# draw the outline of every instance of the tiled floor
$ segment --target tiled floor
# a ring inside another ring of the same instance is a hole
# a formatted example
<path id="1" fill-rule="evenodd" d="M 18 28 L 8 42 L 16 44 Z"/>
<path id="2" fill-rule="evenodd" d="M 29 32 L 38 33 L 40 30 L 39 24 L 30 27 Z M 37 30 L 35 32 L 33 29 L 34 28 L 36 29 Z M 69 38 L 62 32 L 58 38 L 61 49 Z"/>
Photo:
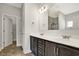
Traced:
<path id="1" fill-rule="evenodd" d="M 2 50 L 0 53 L 0 56 L 34 56 L 32 53 L 24 54 L 21 47 L 16 47 L 16 46 L 15 42 L 14 44 L 10 45 Z"/>

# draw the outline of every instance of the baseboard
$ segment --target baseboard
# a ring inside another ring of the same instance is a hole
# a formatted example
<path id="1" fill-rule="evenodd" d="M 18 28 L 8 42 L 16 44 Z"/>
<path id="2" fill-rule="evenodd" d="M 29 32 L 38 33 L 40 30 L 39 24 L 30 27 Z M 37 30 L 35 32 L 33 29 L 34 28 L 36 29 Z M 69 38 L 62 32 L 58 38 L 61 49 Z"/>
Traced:
<path id="1" fill-rule="evenodd" d="M 22 46 L 21 44 L 16 44 L 17 47 Z"/>
<path id="2" fill-rule="evenodd" d="M 31 53 L 31 50 L 28 50 L 24 51 L 23 49 L 23 52 L 24 54 Z"/>

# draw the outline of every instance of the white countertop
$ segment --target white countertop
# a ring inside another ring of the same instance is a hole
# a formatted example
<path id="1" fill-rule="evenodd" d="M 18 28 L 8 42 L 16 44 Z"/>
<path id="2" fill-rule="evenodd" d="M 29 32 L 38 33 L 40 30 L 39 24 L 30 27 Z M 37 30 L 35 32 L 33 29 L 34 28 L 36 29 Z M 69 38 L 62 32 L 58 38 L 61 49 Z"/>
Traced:
<path id="1" fill-rule="evenodd" d="M 30 34 L 30 35 L 35 37 L 42 38 L 42 39 L 54 42 L 63 44 L 74 47 L 79 48 L 79 39 L 69 38 L 71 39 L 63 39 L 61 35 L 60 36 L 48 34 L 40 35 L 40 33 L 34 33 Z"/>

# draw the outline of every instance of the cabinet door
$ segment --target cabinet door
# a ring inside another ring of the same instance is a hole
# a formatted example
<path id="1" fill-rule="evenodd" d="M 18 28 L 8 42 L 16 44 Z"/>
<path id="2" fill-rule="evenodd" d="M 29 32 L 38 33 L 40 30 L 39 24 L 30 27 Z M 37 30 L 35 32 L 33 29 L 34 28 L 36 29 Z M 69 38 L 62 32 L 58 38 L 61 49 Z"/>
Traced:
<path id="1" fill-rule="evenodd" d="M 56 54 L 56 44 L 48 41 L 45 41 L 45 56 L 55 56 Z"/>
<path id="2" fill-rule="evenodd" d="M 30 38 L 30 48 L 32 52 L 36 55 L 37 55 L 37 38 L 32 36 Z"/>
<path id="3" fill-rule="evenodd" d="M 44 56 L 44 50 L 45 52 L 44 45 L 44 40 L 42 39 L 38 39 L 38 56 Z"/>
<path id="4" fill-rule="evenodd" d="M 32 52 L 33 47 L 32 49 L 32 43 L 33 39 L 32 41 L 32 36 L 30 36 L 30 49 Z"/>
<path id="5" fill-rule="evenodd" d="M 61 56 L 79 56 L 79 51 L 73 48 L 72 48 L 65 46 L 61 45 L 57 45 L 58 49 L 57 47 L 58 55 Z"/>

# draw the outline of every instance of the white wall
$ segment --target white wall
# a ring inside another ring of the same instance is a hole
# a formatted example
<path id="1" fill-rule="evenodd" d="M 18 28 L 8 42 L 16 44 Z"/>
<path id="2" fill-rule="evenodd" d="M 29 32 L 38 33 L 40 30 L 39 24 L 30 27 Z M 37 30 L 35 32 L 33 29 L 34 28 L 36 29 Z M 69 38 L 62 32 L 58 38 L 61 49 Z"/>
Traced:
<path id="1" fill-rule="evenodd" d="M 58 17 L 59 26 L 59 30 L 64 30 L 65 28 L 65 15 L 63 13 L 59 12 Z"/>
<path id="2" fill-rule="evenodd" d="M 40 14 L 40 12 L 38 16 L 40 16 L 38 18 L 40 27 L 39 28 L 40 32 L 43 32 L 48 30 L 48 11 L 44 11 L 46 12 Z"/>
<path id="3" fill-rule="evenodd" d="M 24 4 L 23 7 L 23 16 L 22 14 L 23 18 L 22 16 L 24 25 L 23 27 L 23 31 L 24 29 L 23 34 L 23 46 L 22 44 L 23 48 L 23 52 L 25 53 L 28 53 L 30 50 L 30 42 L 29 35 L 30 29 L 29 20 L 30 22 L 29 16 L 31 19 L 29 12 L 30 8 L 29 10 L 30 6 L 28 4 Z M 30 10 L 30 12 L 31 12 L 31 11 Z"/>
<path id="4" fill-rule="evenodd" d="M 47 25 L 48 21 L 46 20 L 48 20 L 48 16 L 47 12 L 46 12 L 42 14 L 40 14 L 39 10 L 39 6 L 37 4 L 33 4 L 29 3 L 30 4 L 24 4 L 23 9 L 23 18 L 22 16 L 23 22 L 23 26 L 24 24 L 23 28 L 24 32 L 23 30 L 23 49 L 24 53 L 29 53 L 30 51 L 30 33 L 32 33 L 33 31 L 33 33 L 37 32 L 41 32 L 47 30 L 48 30 L 48 26 Z"/>

